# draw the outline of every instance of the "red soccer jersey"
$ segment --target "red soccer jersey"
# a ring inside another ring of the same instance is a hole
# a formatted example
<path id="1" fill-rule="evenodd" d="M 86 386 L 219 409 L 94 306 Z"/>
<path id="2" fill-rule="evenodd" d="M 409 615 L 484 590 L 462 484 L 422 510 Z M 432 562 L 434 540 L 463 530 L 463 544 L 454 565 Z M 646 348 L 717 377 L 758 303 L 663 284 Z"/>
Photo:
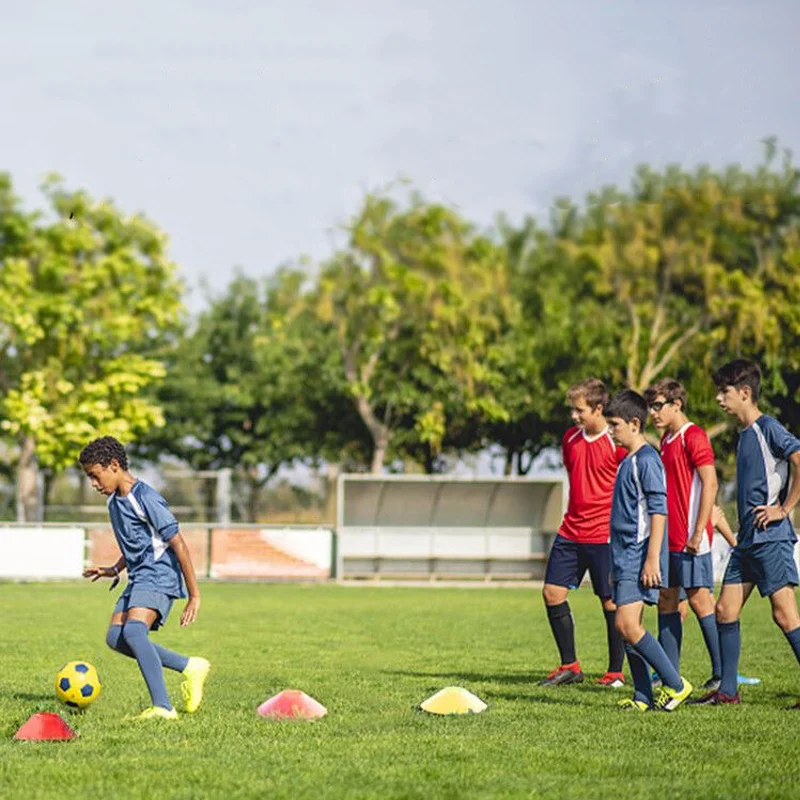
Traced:
<path id="1" fill-rule="evenodd" d="M 714 465 L 715 461 L 713 450 L 706 432 L 694 423 L 688 422 L 674 435 L 665 434 L 661 443 L 661 457 L 665 468 L 667 487 L 667 531 L 670 552 L 684 552 L 689 538 L 693 533 L 699 511 L 702 487 L 697 468 L 706 465 Z M 698 553 L 710 552 L 713 533 L 713 526 L 709 519 L 706 535 L 703 539 Z"/>
<path id="2" fill-rule="evenodd" d="M 618 466 L 627 454 L 626 450 L 615 445 L 607 428 L 603 432 L 592 437 L 587 436 L 581 428 L 573 427 L 566 432 L 562 444 L 563 461 L 569 477 L 569 496 L 568 507 L 559 530 L 560 535 L 583 544 L 604 544 L 610 541 L 610 520 L 613 492 Z"/>

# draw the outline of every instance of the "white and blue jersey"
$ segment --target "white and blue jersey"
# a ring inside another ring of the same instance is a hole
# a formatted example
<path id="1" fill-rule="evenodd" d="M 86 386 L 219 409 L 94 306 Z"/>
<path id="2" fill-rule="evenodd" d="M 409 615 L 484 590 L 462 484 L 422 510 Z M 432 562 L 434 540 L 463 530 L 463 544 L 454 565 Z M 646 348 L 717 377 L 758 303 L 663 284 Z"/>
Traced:
<path id="1" fill-rule="evenodd" d="M 786 430 L 775 418 L 762 414 L 756 421 L 741 432 L 738 444 L 737 459 L 737 498 L 739 525 L 738 547 L 742 549 L 769 542 L 796 541 L 796 535 L 789 518 L 770 523 L 764 530 L 755 526 L 755 509 L 759 506 L 776 506 L 784 501 L 788 490 L 789 458 L 793 453 L 800 451 L 800 441 Z"/>
<path id="2" fill-rule="evenodd" d="M 138 589 L 149 589 L 160 592 L 174 598 L 186 597 L 180 565 L 174 552 L 168 545 L 170 541 L 179 531 L 179 526 L 166 501 L 158 492 L 138 479 L 126 496 L 119 496 L 116 492 L 108 498 L 108 507 L 112 527 L 116 540 L 125 559 L 130 583 Z"/>
<path id="3" fill-rule="evenodd" d="M 639 581 L 648 550 L 651 530 L 651 514 L 667 515 L 666 479 L 662 461 L 654 448 L 646 444 L 623 460 L 618 468 L 612 501 L 611 526 L 612 581 Z M 662 577 L 666 577 L 668 542 L 665 532 L 662 545 L 661 560 Z"/>

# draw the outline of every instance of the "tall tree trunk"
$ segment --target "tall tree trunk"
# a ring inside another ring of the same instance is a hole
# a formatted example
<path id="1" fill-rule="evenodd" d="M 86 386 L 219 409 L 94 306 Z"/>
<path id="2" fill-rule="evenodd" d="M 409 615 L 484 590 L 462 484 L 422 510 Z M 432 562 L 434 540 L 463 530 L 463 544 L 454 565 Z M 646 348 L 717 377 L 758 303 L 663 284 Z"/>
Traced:
<path id="1" fill-rule="evenodd" d="M 513 448 L 508 448 L 506 451 L 505 463 L 504 468 L 504 475 L 509 476 L 513 475 L 514 467 L 514 463 L 516 452 Z"/>
<path id="2" fill-rule="evenodd" d="M 371 463 L 370 472 L 373 474 L 381 474 L 388 446 L 388 431 L 384 434 L 382 434 L 374 439 L 374 448 Z"/>
<path id="3" fill-rule="evenodd" d="M 216 522 L 217 513 L 216 498 L 216 479 L 207 477 L 202 478 L 203 492 L 204 512 L 205 522 Z"/>
<path id="4" fill-rule="evenodd" d="M 324 520 L 328 524 L 334 525 L 337 520 L 337 507 L 338 497 L 337 493 L 338 485 L 338 478 L 341 468 L 339 464 L 327 463 L 327 473 Z"/>
<path id="5" fill-rule="evenodd" d="M 248 521 L 254 524 L 258 522 L 261 491 L 263 485 L 261 481 L 252 478 L 248 475 Z"/>
<path id="6" fill-rule="evenodd" d="M 41 517 L 41 521 L 46 521 L 47 509 L 50 504 L 51 496 L 56 477 L 50 469 L 45 471 L 41 471 L 40 475 L 41 479 L 40 483 L 41 505 L 40 509 Z"/>
<path id="7" fill-rule="evenodd" d="M 38 473 L 35 456 L 36 443 L 34 436 L 27 436 L 23 439 L 17 473 L 16 499 L 17 503 L 17 522 L 33 522 L 40 521 L 40 515 L 38 491 Z"/>

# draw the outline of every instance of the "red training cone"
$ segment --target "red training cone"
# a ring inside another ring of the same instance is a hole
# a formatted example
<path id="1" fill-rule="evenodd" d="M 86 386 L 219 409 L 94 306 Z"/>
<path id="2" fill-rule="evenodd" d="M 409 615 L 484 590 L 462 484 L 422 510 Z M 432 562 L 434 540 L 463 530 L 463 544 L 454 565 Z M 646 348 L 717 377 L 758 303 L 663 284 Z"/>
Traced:
<path id="1" fill-rule="evenodd" d="M 313 719 L 322 717 L 327 714 L 326 708 L 313 698 L 298 690 L 285 690 L 270 698 L 258 707 L 257 712 L 261 717 L 276 719 L 296 718 L 301 719 Z"/>
<path id="2" fill-rule="evenodd" d="M 46 741 L 69 740 L 77 737 L 77 733 L 56 713 L 43 712 L 32 715 L 18 730 L 14 738 L 18 740 Z"/>

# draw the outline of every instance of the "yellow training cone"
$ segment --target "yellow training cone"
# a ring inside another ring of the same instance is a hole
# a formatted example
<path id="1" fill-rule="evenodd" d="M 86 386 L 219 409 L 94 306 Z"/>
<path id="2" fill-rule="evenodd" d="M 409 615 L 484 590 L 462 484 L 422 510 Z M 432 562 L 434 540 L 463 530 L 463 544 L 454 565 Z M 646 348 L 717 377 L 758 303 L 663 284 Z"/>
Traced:
<path id="1" fill-rule="evenodd" d="M 479 713 L 487 709 L 487 704 L 465 689 L 460 687 L 446 687 L 430 697 L 421 704 L 420 708 L 427 712 L 440 715 Z"/>

